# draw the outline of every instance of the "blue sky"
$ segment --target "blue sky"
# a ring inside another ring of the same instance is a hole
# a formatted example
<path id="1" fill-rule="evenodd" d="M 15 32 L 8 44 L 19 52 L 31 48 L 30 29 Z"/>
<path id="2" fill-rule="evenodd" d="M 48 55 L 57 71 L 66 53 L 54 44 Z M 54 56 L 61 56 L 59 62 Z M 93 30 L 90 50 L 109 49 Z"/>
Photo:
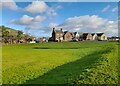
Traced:
<path id="1" fill-rule="evenodd" d="M 21 30 L 26 33 L 30 34 L 37 37 L 47 36 L 51 36 L 51 33 L 52 27 L 61 28 L 63 28 L 63 30 L 73 31 L 84 32 L 105 32 L 108 36 L 117 35 L 117 27 L 118 9 L 118 3 L 116 2 L 73 2 L 40 2 L 40 1 L 36 3 L 30 2 L 19 2 L 3 3 L 2 12 L 2 24 L 0 25 L 3 25 L 14 28 L 14 29 Z M 8 4 L 12 4 L 10 5 L 8 7 Z"/>

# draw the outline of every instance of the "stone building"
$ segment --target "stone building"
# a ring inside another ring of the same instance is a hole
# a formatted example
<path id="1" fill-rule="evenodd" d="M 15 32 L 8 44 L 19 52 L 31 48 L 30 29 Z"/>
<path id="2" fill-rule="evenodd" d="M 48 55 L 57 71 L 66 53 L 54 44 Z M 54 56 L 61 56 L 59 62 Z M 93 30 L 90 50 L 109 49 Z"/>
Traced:
<path id="1" fill-rule="evenodd" d="M 92 35 L 89 33 L 83 33 L 81 37 L 82 40 L 92 40 Z"/>
<path id="2" fill-rule="evenodd" d="M 98 37 L 96 33 L 92 33 L 91 36 L 92 34 L 92 40 L 98 40 Z"/>
<path id="3" fill-rule="evenodd" d="M 62 29 L 62 28 L 59 30 L 55 30 L 55 28 L 53 28 L 52 35 L 53 36 L 49 38 L 49 41 L 61 42 L 64 41 L 71 41 L 73 37 L 71 33 L 67 31 L 64 32 Z"/>
<path id="4" fill-rule="evenodd" d="M 57 42 L 62 41 L 63 41 L 63 36 L 64 32 L 63 32 L 61 27 L 61 30 L 55 30 L 55 28 L 53 28 L 51 40 L 55 41 L 59 41 Z"/>
<path id="5" fill-rule="evenodd" d="M 80 41 L 91 40 L 95 40 L 100 41 L 107 40 L 107 36 L 103 33 L 89 33 L 75 32 L 63 31 L 62 28 L 59 30 L 55 30 L 57 29 L 53 28 L 52 35 L 53 36 L 49 38 L 49 41 L 59 42 L 66 41 Z"/>
<path id="6" fill-rule="evenodd" d="M 67 31 L 65 31 L 63 36 L 63 40 L 66 41 L 72 41 L 73 37 L 71 33 Z"/>

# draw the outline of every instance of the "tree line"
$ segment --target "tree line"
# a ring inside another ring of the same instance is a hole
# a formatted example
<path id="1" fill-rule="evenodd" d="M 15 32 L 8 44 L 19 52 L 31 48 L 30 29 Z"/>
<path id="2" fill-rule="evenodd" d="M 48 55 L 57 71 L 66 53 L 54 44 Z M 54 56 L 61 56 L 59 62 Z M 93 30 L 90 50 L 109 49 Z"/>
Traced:
<path id="1" fill-rule="evenodd" d="M 34 39 L 34 37 L 27 34 L 25 34 L 21 31 L 19 30 L 15 30 L 11 28 L 7 27 L 6 27 L 2 25 L 1 27 L 0 25 L 0 42 L 3 44 L 11 44 L 24 43 L 28 43 Z"/>

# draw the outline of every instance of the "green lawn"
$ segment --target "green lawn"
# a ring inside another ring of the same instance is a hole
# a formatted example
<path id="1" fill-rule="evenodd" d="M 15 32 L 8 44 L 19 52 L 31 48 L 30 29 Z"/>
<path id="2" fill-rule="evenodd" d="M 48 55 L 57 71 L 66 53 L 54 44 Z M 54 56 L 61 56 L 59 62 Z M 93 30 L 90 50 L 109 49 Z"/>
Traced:
<path id="1" fill-rule="evenodd" d="M 31 44 L 25 44 L 7 45 L 3 45 L 2 48 L 2 75 L 3 84 L 117 84 L 118 80 L 118 52 L 118 45 L 120 45 L 116 42 L 78 42 L 80 43 L 75 42 L 51 43 L 53 42 L 49 43 Z"/>

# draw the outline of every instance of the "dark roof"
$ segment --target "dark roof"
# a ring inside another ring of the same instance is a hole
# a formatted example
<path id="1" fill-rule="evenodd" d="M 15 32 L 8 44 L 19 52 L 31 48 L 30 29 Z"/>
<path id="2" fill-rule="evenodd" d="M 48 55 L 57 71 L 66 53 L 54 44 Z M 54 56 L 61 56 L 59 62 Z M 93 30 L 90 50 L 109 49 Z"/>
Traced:
<path id="1" fill-rule="evenodd" d="M 64 31 L 64 36 L 67 32 L 69 31 Z"/>
<path id="2" fill-rule="evenodd" d="M 65 34 L 69 31 L 64 31 L 64 35 Z"/>
<path id="3" fill-rule="evenodd" d="M 96 34 L 97 33 L 91 33 L 92 36 Z"/>
<path id="4" fill-rule="evenodd" d="M 90 33 L 83 33 L 83 35 L 88 35 Z"/>
<path id="5" fill-rule="evenodd" d="M 74 32 L 70 32 L 71 35 L 74 36 Z"/>
<path id="6" fill-rule="evenodd" d="M 113 38 L 120 38 L 120 37 L 114 36 L 110 37 Z"/>
<path id="7" fill-rule="evenodd" d="M 105 33 L 97 33 L 97 36 L 101 36 Z"/>
<path id="8" fill-rule="evenodd" d="M 89 33 L 83 33 L 82 37 L 85 38 L 86 38 Z"/>
<path id="9" fill-rule="evenodd" d="M 64 31 L 64 35 L 63 35 L 64 37 L 66 33 L 69 32 L 73 38 L 73 33 L 68 31 Z"/>
<path id="10" fill-rule="evenodd" d="M 78 34 L 76 33 L 78 32 L 74 32 L 74 35 Z"/>
<path id="11" fill-rule="evenodd" d="M 77 34 L 79 34 L 79 36 L 82 36 L 83 34 L 83 32 L 73 32 L 74 36 Z"/>

